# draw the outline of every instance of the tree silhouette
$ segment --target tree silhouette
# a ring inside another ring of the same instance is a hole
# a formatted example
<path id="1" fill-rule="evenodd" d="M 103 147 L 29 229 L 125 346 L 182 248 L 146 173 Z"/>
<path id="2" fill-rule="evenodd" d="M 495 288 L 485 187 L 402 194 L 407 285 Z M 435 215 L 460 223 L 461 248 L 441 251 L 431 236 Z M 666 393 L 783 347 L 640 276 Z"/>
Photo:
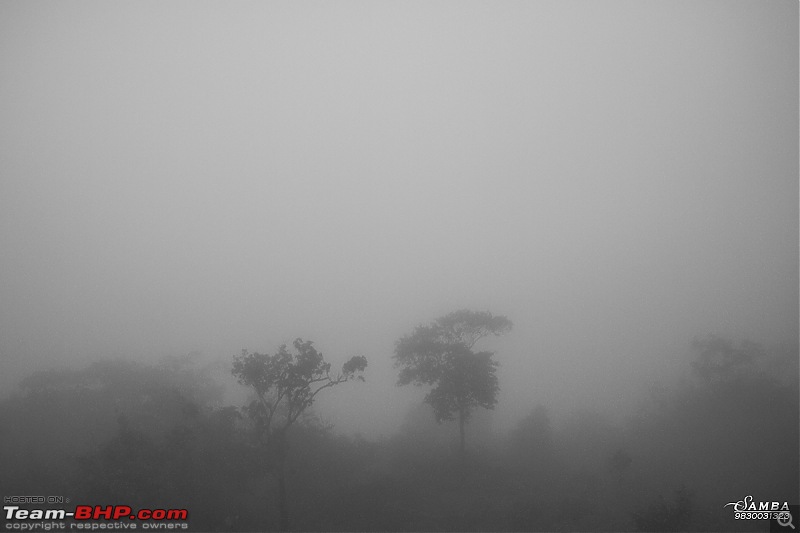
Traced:
<path id="1" fill-rule="evenodd" d="M 245 350 L 234 358 L 232 372 L 241 384 L 253 389 L 257 398 L 247 408 L 248 415 L 255 421 L 259 440 L 266 449 L 272 473 L 276 476 L 278 483 L 278 499 L 281 531 L 287 531 L 289 526 L 285 480 L 286 446 L 287 430 L 312 403 L 321 391 L 354 378 L 364 379 L 361 374 L 368 364 L 364 356 L 354 356 L 343 365 L 341 372 L 334 377 L 330 373 L 331 364 L 325 362 L 322 354 L 315 349 L 312 342 L 298 338 L 293 343 L 295 353 L 290 352 L 283 344 L 274 355 L 254 353 L 249 353 Z"/>
<path id="2" fill-rule="evenodd" d="M 692 368 L 702 381 L 711 386 L 723 385 L 743 376 L 747 377 L 753 374 L 755 370 L 755 363 L 759 360 L 764 358 L 765 352 L 759 344 L 745 340 L 737 348 L 730 340 L 711 335 L 703 339 L 695 338 L 692 342 L 692 347 L 696 354 L 696 358 L 692 363 Z"/>
<path id="3" fill-rule="evenodd" d="M 551 462 L 554 450 L 552 426 L 548 409 L 542 405 L 538 405 L 524 418 L 518 424 L 511 434 L 510 439 L 513 452 L 520 464 L 529 467 L 540 467 Z"/>
<path id="4" fill-rule="evenodd" d="M 490 335 L 500 335 L 511 330 L 512 322 L 503 316 L 494 316 L 488 312 L 476 312 L 464 309 L 443 316 L 431 324 L 417 326 L 412 334 L 403 337 L 397 341 L 394 354 L 395 366 L 401 369 L 397 385 L 417 384 L 434 386 L 424 399 L 433 407 L 437 421 L 452 420 L 458 415 L 461 453 L 465 448 L 465 426 L 476 407 L 494 408 L 499 388 L 496 373 L 497 364 L 493 359 L 494 353 L 486 351 L 474 352 L 473 348 L 480 339 Z"/>

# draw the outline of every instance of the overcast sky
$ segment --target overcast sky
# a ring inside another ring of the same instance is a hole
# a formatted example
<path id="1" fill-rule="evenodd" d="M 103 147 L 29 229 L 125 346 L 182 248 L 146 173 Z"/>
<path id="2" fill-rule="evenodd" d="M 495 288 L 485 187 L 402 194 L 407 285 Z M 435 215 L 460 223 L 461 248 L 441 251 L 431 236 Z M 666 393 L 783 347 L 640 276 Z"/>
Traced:
<path id="1" fill-rule="evenodd" d="M 107 356 L 149 357 L 198 351 L 227 359 L 244 348 L 269 353 L 297 336 L 312 340 L 336 366 L 355 353 L 369 357 L 368 382 L 330 390 L 331 416 L 346 429 L 389 433 L 419 391 L 397 390 L 390 358 L 394 341 L 420 323 L 463 307 L 506 315 L 516 323 L 512 334 L 482 345 L 499 353 L 502 412 L 521 416 L 537 403 L 623 402 L 654 375 L 684 367 L 691 336 L 713 334 L 762 342 L 798 341 L 798 9 L 796 1 L 558 1 L 530 2 L 0 2 L 0 356 L 5 390 L 25 372 L 53 364 L 76 364 Z"/>

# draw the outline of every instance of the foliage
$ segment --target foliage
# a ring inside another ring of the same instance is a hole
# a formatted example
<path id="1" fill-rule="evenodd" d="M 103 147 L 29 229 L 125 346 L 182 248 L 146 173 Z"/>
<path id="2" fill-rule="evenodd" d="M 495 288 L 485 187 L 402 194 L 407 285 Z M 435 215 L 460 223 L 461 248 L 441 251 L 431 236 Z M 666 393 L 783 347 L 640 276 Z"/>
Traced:
<path id="1" fill-rule="evenodd" d="M 233 407 L 213 410 L 201 409 L 176 421 L 172 429 L 160 438 L 131 426 L 121 417 L 117 435 L 97 450 L 83 455 L 78 459 L 83 496 L 87 501 L 121 501 L 138 508 L 172 506 L 190 509 L 190 522 L 194 529 L 210 530 L 229 529 L 236 516 L 243 513 L 241 507 L 248 504 L 255 507 L 256 502 L 246 488 L 257 478 L 251 464 L 256 457 L 251 446 L 247 445 L 238 423 L 240 415 Z M 249 520 L 250 527 L 256 527 L 259 521 Z"/>
<path id="2" fill-rule="evenodd" d="M 539 405 L 521 420 L 510 436 L 511 450 L 521 463 L 526 466 L 541 466 L 547 463 L 552 463 L 554 451 L 552 424 L 546 406 Z"/>
<path id="3" fill-rule="evenodd" d="M 658 500 L 650 504 L 646 510 L 633 514 L 634 522 L 638 531 L 685 531 L 689 529 L 694 508 L 693 495 L 684 486 L 675 491 L 673 502 L 665 501 L 660 495 Z"/>
<path id="4" fill-rule="evenodd" d="M 457 345 L 444 352 L 441 368 L 442 372 L 437 384 L 427 395 L 425 401 L 433 407 L 437 421 L 453 420 L 456 413 L 464 412 L 464 420 L 469 420 L 474 405 L 490 409 L 494 407 L 499 386 L 495 370 L 498 365 L 492 358 L 492 352 L 482 352 L 474 353 L 462 345 Z"/>
<path id="5" fill-rule="evenodd" d="M 696 358 L 692 363 L 693 370 L 704 383 L 715 386 L 755 372 L 755 364 L 766 355 L 764 350 L 759 344 L 749 341 L 742 341 L 738 347 L 728 340 L 714 335 L 701 339 L 693 339 L 692 347 L 696 354 Z"/>
<path id="6" fill-rule="evenodd" d="M 341 372 L 334 377 L 330 375 L 331 364 L 325 362 L 322 354 L 313 347 L 313 342 L 298 338 L 292 343 L 296 353 L 291 353 L 285 345 L 281 345 L 275 355 L 250 353 L 245 350 L 234 359 L 232 372 L 241 384 L 251 388 L 257 397 L 248 408 L 248 413 L 259 422 L 261 436 L 267 443 L 278 432 L 285 432 L 307 408 L 312 405 L 318 393 L 326 389 L 355 378 L 363 380 L 362 373 L 368 364 L 364 356 L 354 356 L 344 364 Z M 279 423 L 275 416 L 281 416 Z"/>
<path id="7" fill-rule="evenodd" d="M 682 530 L 730 531 L 761 527 L 756 522 L 736 521 L 724 503 L 748 494 L 797 501 L 798 417 L 796 375 L 792 386 L 771 378 L 768 369 L 772 351 L 766 350 L 756 370 L 737 373 L 713 386 L 702 380 L 664 386 L 661 401 L 625 422 L 592 411 L 534 408 L 505 437 L 498 435 L 479 453 L 454 458 L 446 446 L 420 447 L 410 433 L 422 429 L 416 418 L 392 436 L 372 441 L 339 435 L 301 414 L 286 435 L 285 459 L 287 506 L 296 531 L 593 531 Z M 140 365 L 124 361 L 101 362 L 79 369 L 36 373 L 16 394 L 0 401 L 0 485 L 6 494 L 62 494 L 77 501 L 102 505 L 120 502 L 140 508 L 187 507 L 192 531 L 254 531 L 280 528 L 279 494 L 264 445 L 252 442 L 256 421 L 234 407 L 222 407 L 209 376 L 189 360 Z M 274 424 L 282 426 L 289 407 L 277 407 Z M 309 351 L 304 359 L 310 367 L 327 368 Z M 427 424 L 446 433 L 426 409 Z M 724 342 L 737 349 L 746 343 Z"/>
<path id="8" fill-rule="evenodd" d="M 452 420 L 458 415 L 463 450 L 463 427 L 476 407 L 490 409 L 495 406 L 499 387 L 496 375 L 497 364 L 493 359 L 493 352 L 474 352 L 473 347 L 480 339 L 490 335 L 500 335 L 512 329 L 512 322 L 503 316 L 494 316 L 490 313 L 459 310 L 437 319 L 433 324 L 417 326 L 412 334 L 403 337 L 397 341 L 394 354 L 395 364 L 400 370 L 398 385 L 416 384 L 433 386 L 424 400 L 433 407 L 437 421 Z"/>
<path id="9" fill-rule="evenodd" d="M 15 491 L 23 490 L 36 491 L 46 484 L 52 492 L 71 490 L 68 481 L 77 466 L 74 459 L 89 450 L 101 448 L 116 436 L 119 420 L 124 419 L 131 429 L 139 430 L 160 439 L 192 410 L 218 403 L 221 392 L 210 376 L 207 368 L 196 361 L 168 358 L 152 364 L 137 363 L 124 360 L 100 360 L 81 368 L 44 370 L 33 373 L 21 382 L 17 391 L 0 404 L 0 427 L 6 428 L 0 434 L 0 466 L 2 482 Z M 58 480 L 58 485 L 53 487 L 53 480 Z"/>
<path id="10" fill-rule="evenodd" d="M 678 383 L 660 393 L 661 400 L 628 423 L 628 434 L 632 440 L 625 446 L 635 460 L 630 469 L 652 482 L 651 493 L 685 484 L 691 487 L 698 504 L 692 521 L 711 530 L 728 530 L 739 526 L 730 514 L 707 514 L 720 501 L 727 502 L 730 494 L 780 494 L 789 501 L 798 497 L 798 408 L 797 375 L 776 379 L 772 365 L 777 362 L 774 352 L 749 341 L 736 342 L 716 336 L 692 342 L 695 359 L 690 363 L 693 374 L 699 379 Z"/>
<path id="11" fill-rule="evenodd" d="M 632 461 L 632 459 L 628 453 L 623 449 L 617 449 L 609 458 L 609 467 L 612 472 L 623 473 L 628 469 Z"/>
<path id="12" fill-rule="evenodd" d="M 364 356 L 354 356 L 343 365 L 342 371 L 334 377 L 330 374 L 331 365 L 324 360 L 323 355 L 314 348 L 312 342 L 298 338 L 293 342 L 294 354 L 285 345 L 281 345 L 275 355 L 250 353 L 245 350 L 234 359 L 232 373 L 242 385 L 250 387 L 256 393 L 256 399 L 245 409 L 256 424 L 258 439 L 266 447 L 269 470 L 276 476 L 278 484 L 278 507 L 280 515 L 280 531 L 287 531 L 289 526 L 286 480 L 286 453 L 287 431 L 313 403 L 317 395 L 323 390 L 355 378 L 363 380 L 362 373 L 368 364 Z"/>
<path id="13" fill-rule="evenodd" d="M 466 352 L 462 349 L 471 350 L 479 339 L 492 335 L 501 335 L 511 330 L 513 323 L 504 316 L 494 316 L 488 312 L 476 312 L 468 310 L 459 310 L 439 318 L 433 324 L 417 326 L 412 334 L 405 336 L 397 341 L 394 355 L 396 366 L 401 368 L 398 384 L 405 385 L 410 383 L 431 385 L 437 383 L 448 370 L 446 358 L 451 351 L 460 351 L 461 355 Z"/>

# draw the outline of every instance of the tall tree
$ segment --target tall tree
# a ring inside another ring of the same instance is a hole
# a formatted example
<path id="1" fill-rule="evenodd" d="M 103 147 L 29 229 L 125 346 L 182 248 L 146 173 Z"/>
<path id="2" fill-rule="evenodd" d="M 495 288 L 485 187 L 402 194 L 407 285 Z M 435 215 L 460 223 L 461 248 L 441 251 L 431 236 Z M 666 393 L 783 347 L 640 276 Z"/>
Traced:
<path id="1" fill-rule="evenodd" d="M 287 531 L 289 524 L 285 478 L 286 448 L 286 431 L 314 401 L 319 392 L 354 378 L 365 380 L 361 374 L 368 364 L 364 356 L 354 356 L 343 365 L 341 372 L 334 377 L 330 373 L 331 364 L 325 362 L 322 354 L 315 349 L 312 342 L 298 338 L 293 342 L 294 354 L 283 344 L 274 355 L 249 353 L 245 350 L 234 358 L 232 372 L 240 383 L 254 390 L 256 398 L 247 409 L 248 413 L 255 421 L 260 441 L 267 450 L 270 466 L 278 481 L 278 494 L 281 531 Z"/>
<path id="2" fill-rule="evenodd" d="M 433 387 L 424 399 L 431 405 L 438 422 L 458 418 L 461 453 L 465 451 L 465 425 L 477 407 L 491 409 L 495 406 L 499 389 L 496 371 L 498 363 L 493 360 L 494 353 L 487 351 L 474 352 L 473 348 L 479 340 L 490 335 L 500 335 L 511 330 L 512 322 L 504 316 L 494 316 L 488 312 L 477 312 L 464 309 L 453 312 L 438 319 L 431 324 L 417 326 L 414 332 L 399 339 L 396 343 L 394 358 L 396 367 L 401 368 L 397 385 L 428 385 Z"/>

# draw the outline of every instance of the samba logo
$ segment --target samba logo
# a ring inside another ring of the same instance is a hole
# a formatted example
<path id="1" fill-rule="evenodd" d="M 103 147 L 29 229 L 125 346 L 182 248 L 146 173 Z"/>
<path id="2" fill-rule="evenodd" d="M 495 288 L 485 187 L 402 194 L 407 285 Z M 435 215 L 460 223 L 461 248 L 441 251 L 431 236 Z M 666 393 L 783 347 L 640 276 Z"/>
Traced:
<path id="1" fill-rule="evenodd" d="M 755 502 L 752 496 L 750 495 L 736 502 L 730 502 L 724 505 L 724 507 L 730 506 L 734 506 L 734 511 L 741 512 L 753 512 L 788 511 L 789 507 L 788 502 L 769 501 Z"/>

